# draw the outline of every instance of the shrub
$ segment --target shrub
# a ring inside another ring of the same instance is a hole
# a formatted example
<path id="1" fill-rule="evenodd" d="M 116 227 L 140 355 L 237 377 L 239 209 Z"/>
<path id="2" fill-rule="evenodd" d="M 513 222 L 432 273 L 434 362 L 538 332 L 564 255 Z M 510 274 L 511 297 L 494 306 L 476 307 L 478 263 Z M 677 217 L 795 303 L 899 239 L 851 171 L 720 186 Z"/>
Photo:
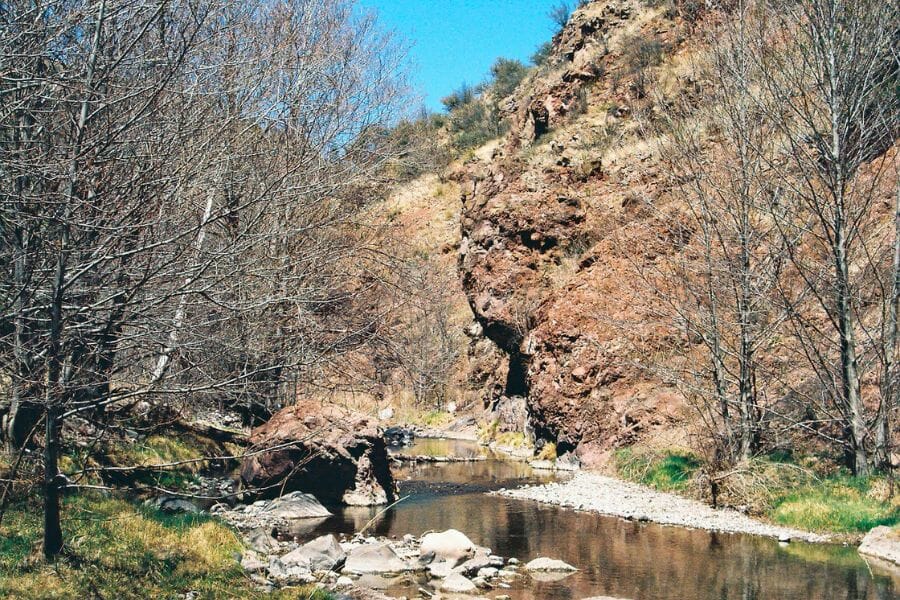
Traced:
<path id="1" fill-rule="evenodd" d="M 549 41 L 540 45 L 532 55 L 530 58 L 532 64 L 538 67 L 543 66 L 549 59 L 552 49 L 552 45 Z"/>
<path id="2" fill-rule="evenodd" d="M 697 457 L 689 453 L 678 451 L 672 451 L 659 454 L 648 452 L 638 452 L 630 448 L 617 451 L 616 456 L 616 467 L 618 474 L 626 479 L 638 482 L 660 490 L 669 491 L 686 489 L 694 475 L 700 466 L 700 462 Z"/>
<path id="3" fill-rule="evenodd" d="M 640 99 L 645 96 L 650 82 L 649 69 L 660 64 L 663 58 L 664 46 L 658 39 L 640 34 L 636 34 L 626 38 L 623 42 L 623 59 L 625 63 L 627 72 L 633 77 L 633 85 L 637 95 Z"/>
<path id="4" fill-rule="evenodd" d="M 499 57 L 491 67 L 491 78 L 490 86 L 492 94 L 496 101 L 502 100 L 513 93 L 521 82 L 529 74 L 529 68 L 524 64 L 518 60 Z"/>

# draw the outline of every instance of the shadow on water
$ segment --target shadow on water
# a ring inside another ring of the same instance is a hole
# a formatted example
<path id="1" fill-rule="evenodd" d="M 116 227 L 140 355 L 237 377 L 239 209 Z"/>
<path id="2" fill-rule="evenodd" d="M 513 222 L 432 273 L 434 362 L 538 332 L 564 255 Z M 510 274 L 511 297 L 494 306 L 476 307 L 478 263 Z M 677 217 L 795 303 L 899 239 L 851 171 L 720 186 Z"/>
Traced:
<path id="1" fill-rule="evenodd" d="M 627 521 L 486 494 L 490 490 L 555 480 L 554 474 L 532 471 L 526 464 L 489 458 L 482 462 L 408 465 L 396 471 L 404 501 L 380 515 L 378 508 L 342 508 L 324 522 L 310 523 L 294 533 L 302 539 L 326 533 L 354 533 L 378 516 L 367 534 L 394 537 L 455 528 L 467 534 L 475 543 L 490 547 L 495 553 L 525 561 L 541 556 L 563 559 L 581 570 L 560 581 L 517 582 L 510 590 L 491 590 L 486 596 L 506 594 L 515 600 L 578 600 L 595 595 L 640 600 L 765 600 L 774 599 L 859 600 L 891 600 L 900 597 L 900 576 L 879 570 L 871 570 L 852 547 L 795 543 L 784 545 L 759 537 L 716 533 Z M 428 454 L 466 456 L 483 451 L 472 443 L 438 440 L 427 440 Z M 391 595 L 415 597 L 420 583 L 411 578 L 380 582 Z M 425 454 L 425 444 L 406 450 L 411 454 Z"/>

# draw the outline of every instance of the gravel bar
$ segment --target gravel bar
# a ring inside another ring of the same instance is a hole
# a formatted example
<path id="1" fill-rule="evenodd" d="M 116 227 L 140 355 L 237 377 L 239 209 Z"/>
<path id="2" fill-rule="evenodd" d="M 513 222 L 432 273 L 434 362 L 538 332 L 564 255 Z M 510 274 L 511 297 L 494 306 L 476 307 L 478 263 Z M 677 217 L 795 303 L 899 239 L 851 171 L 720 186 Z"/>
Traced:
<path id="1" fill-rule="evenodd" d="M 499 491 L 498 494 L 512 498 L 533 500 L 543 503 L 635 520 L 714 531 L 755 535 L 784 540 L 795 540 L 818 543 L 829 542 L 829 537 L 804 531 L 767 524 L 730 509 L 715 509 L 701 502 L 676 495 L 657 491 L 641 485 L 595 474 L 581 472 L 568 481 Z"/>

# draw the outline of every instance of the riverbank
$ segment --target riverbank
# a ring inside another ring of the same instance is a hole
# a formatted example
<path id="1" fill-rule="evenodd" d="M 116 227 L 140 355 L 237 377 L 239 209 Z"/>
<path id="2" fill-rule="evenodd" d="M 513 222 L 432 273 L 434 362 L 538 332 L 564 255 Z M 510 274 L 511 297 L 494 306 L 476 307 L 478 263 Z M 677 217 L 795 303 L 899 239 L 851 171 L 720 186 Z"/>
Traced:
<path id="1" fill-rule="evenodd" d="M 833 541 L 830 536 L 764 523 L 731 509 L 715 509 L 701 502 L 666 492 L 660 492 L 645 486 L 592 473 L 583 472 L 575 475 L 571 480 L 501 491 L 496 493 L 507 497 L 532 500 L 544 503 L 628 519 L 714 531 L 755 535 L 783 540 L 793 540 L 819 543 Z"/>

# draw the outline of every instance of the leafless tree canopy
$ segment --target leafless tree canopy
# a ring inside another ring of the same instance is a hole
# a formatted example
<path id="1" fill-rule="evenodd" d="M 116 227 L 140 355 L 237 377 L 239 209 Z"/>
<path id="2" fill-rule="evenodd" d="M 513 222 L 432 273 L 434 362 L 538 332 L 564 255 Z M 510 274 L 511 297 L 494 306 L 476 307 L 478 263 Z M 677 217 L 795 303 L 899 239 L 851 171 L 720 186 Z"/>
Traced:
<path id="1" fill-rule="evenodd" d="M 383 285 L 372 266 L 382 261 L 372 241 L 376 233 L 353 219 L 367 199 L 365 184 L 390 157 L 377 132 L 391 122 L 403 96 L 402 51 L 351 1 L 320 0 L 225 2 L 214 0 L 159 1 L 101 0 L 94 2 L 10 2 L 0 5 L 0 230 L 3 277 L 0 283 L 0 379 L 9 392 L 3 411 L 5 438 L 14 449 L 30 444 L 40 422 L 45 423 L 45 463 L 48 510 L 53 512 L 58 435 L 62 421 L 75 418 L 108 424 L 118 411 L 139 401 L 160 399 L 274 402 L 303 371 L 367 339 L 378 311 L 345 310 L 352 299 Z M 45 552 L 54 553 L 59 545 L 52 531 Z"/>
<path id="2" fill-rule="evenodd" d="M 871 1 L 745 2 L 729 4 L 730 15 L 714 31 L 702 76 L 710 85 L 702 108 L 669 102 L 663 132 L 669 139 L 663 150 L 678 191 L 685 200 L 691 242 L 678 260 L 646 277 L 692 339 L 698 341 L 707 363 L 680 375 L 725 461 L 746 459 L 758 452 L 770 428 L 801 429 L 834 443 L 857 474 L 866 475 L 872 465 L 890 467 L 890 415 L 897 405 L 897 309 L 900 268 L 896 141 L 900 125 L 900 106 L 896 93 L 898 62 L 896 45 L 900 14 L 894 4 Z M 784 399 L 792 398 L 809 407 L 805 414 L 787 414 Z"/>

